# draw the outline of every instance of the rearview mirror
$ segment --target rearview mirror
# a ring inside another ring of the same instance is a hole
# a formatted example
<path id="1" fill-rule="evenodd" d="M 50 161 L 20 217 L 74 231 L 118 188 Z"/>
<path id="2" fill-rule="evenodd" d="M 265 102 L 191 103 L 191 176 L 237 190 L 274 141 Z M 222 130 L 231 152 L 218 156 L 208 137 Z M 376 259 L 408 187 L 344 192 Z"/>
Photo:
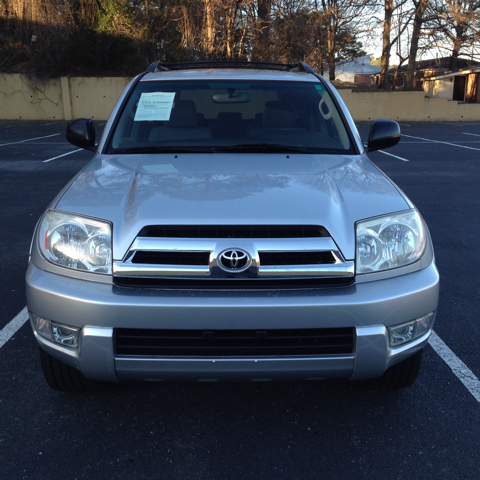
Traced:
<path id="1" fill-rule="evenodd" d="M 68 142 L 74 145 L 88 150 L 95 151 L 95 129 L 93 121 L 88 118 L 81 118 L 70 121 L 67 125 L 66 136 Z"/>
<path id="2" fill-rule="evenodd" d="M 250 97 L 248 93 L 240 93 L 230 92 L 228 93 L 221 93 L 213 95 L 213 102 L 218 104 L 233 103 L 246 103 L 250 101 Z"/>
<path id="3" fill-rule="evenodd" d="M 397 122 L 391 120 L 377 119 L 372 122 L 372 123 L 368 139 L 367 152 L 369 152 L 388 148 L 396 145 L 399 141 L 401 137 L 401 132 L 400 127 Z"/>

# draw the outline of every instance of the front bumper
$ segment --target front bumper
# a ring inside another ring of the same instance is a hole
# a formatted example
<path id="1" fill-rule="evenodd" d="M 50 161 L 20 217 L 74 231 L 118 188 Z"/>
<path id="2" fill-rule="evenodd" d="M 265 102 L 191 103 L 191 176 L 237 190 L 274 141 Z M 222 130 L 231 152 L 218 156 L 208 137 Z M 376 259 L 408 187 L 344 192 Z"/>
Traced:
<path id="1" fill-rule="evenodd" d="M 389 348 L 387 327 L 404 323 L 437 310 L 440 277 L 434 263 L 419 271 L 397 277 L 340 288 L 293 290 L 240 291 L 148 290 L 124 289 L 111 284 L 100 283 L 63 276 L 39 269 L 31 261 L 26 276 L 27 305 L 30 312 L 55 322 L 81 328 L 79 347 L 74 349 L 55 344 L 35 333 L 39 345 L 54 357 L 81 370 L 86 377 L 106 381 L 115 381 L 128 379 L 161 380 L 213 380 L 232 379 L 249 380 L 333 378 L 349 378 L 353 380 L 380 376 L 389 367 L 420 350 L 427 342 L 430 332 L 407 344 L 396 348 Z M 356 327 L 355 351 L 350 355 L 324 355 L 320 356 L 224 358 L 119 356 L 115 353 L 114 328 L 160 329 L 254 329 L 331 328 L 337 327 Z"/>

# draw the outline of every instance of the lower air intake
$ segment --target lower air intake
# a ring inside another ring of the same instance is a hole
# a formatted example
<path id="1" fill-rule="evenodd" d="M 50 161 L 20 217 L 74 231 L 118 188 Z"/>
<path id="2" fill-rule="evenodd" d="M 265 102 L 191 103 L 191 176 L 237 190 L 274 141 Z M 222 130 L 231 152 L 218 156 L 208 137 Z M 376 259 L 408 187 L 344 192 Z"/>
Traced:
<path id="1" fill-rule="evenodd" d="M 116 354 L 120 356 L 202 357 L 210 357 L 289 356 L 344 355 L 353 353 L 354 339 L 354 328 L 330 328 L 326 329 L 245 330 L 170 330 L 148 329 L 115 329 L 115 336 Z"/>

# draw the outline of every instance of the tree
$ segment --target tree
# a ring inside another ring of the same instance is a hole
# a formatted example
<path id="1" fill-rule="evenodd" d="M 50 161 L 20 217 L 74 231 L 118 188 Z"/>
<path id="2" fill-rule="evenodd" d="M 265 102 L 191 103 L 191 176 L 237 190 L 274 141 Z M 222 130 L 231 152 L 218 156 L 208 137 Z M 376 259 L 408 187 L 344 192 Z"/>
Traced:
<path id="1" fill-rule="evenodd" d="M 270 17 L 271 7 L 271 0 L 257 0 L 257 17 L 255 22 L 252 55 L 252 60 L 269 60 L 271 57 L 269 46 L 271 21 Z"/>
<path id="2" fill-rule="evenodd" d="M 274 19 L 271 25 L 271 42 L 275 47 L 275 60 L 290 63 L 296 63 L 305 60 L 310 54 L 314 45 L 312 38 L 312 32 L 314 27 L 312 23 L 312 13 L 307 2 L 303 0 L 283 0 L 274 3 L 273 14 Z"/>
<path id="3" fill-rule="evenodd" d="M 383 42 L 380 78 L 380 83 L 379 88 L 388 89 L 389 87 L 389 80 L 388 76 L 390 57 L 392 47 L 399 39 L 406 29 L 413 13 L 412 10 L 406 13 L 402 10 L 407 1 L 408 0 L 384 0 L 384 9 L 383 32 L 382 40 Z M 396 17 L 397 23 L 396 35 L 392 38 L 392 23 L 394 20 L 394 12 L 401 13 Z"/>
<path id="4" fill-rule="evenodd" d="M 215 17 L 215 0 L 204 0 L 205 4 L 205 10 L 204 33 L 203 37 L 204 43 L 204 48 L 208 58 L 210 59 L 214 55 L 215 49 L 215 34 L 216 30 Z"/>
<path id="5" fill-rule="evenodd" d="M 355 35 L 363 29 L 366 20 L 365 15 L 369 12 L 372 5 L 369 0 L 320 0 L 320 4 L 322 11 L 322 22 L 325 27 L 326 37 L 326 58 L 328 66 L 330 80 L 335 80 L 335 60 L 339 51 L 345 47 L 345 32 Z M 317 1 L 314 8 L 318 9 Z M 344 39 L 342 42 L 342 34 Z"/>
<path id="6" fill-rule="evenodd" d="M 480 30 L 480 0 L 444 0 L 438 16 L 438 32 L 446 41 L 446 45 L 442 38 L 437 36 L 442 49 L 449 49 L 451 53 L 451 60 L 450 69 L 455 70 L 458 58 L 462 54 L 470 54 L 469 48 L 478 55 L 478 46 L 477 41 Z"/>
<path id="7" fill-rule="evenodd" d="M 429 0 L 412 0 L 415 7 L 413 26 L 410 44 L 410 49 L 407 67 L 406 69 L 405 90 L 414 90 L 415 88 L 414 82 L 416 57 L 418 49 L 421 30 L 425 20 L 424 15 L 429 3 Z"/>

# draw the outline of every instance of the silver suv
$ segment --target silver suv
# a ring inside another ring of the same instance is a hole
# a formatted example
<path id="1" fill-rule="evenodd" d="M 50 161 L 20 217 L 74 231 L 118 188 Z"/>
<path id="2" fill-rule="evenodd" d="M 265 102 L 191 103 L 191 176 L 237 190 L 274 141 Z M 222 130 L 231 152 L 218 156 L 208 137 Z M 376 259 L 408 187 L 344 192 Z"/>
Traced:
<path id="1" fill-rule="evenodd" d="M 95 130 L 91 119 L 76 119 L 67 126 L 67 138 L 72 144 L 96 152 L 88 165 L 59 193 L 40 220 L 35 231 L 26 279 L 28 309 L 47 383 L 59 391 L 91 390 L 100 380 L 113 382 L 130 379 L 167 380 L 373 379 L 377 387 L 396 388 L 411 386 L 418 374 L 423 349 L 432 330 L 437 310 L 439 283 L 429 232 L 420 214 L 404 193 L 367 158 L 366 152 L 394 146 L 400 140 L 399 124 L 388 120 L 373 121 L 366 150 L 346 106 L 332 85 L 306 65 L 242 63 L 153 64 L 126 87 L 111 115 L 99 143 L 95 145 Z"/>

